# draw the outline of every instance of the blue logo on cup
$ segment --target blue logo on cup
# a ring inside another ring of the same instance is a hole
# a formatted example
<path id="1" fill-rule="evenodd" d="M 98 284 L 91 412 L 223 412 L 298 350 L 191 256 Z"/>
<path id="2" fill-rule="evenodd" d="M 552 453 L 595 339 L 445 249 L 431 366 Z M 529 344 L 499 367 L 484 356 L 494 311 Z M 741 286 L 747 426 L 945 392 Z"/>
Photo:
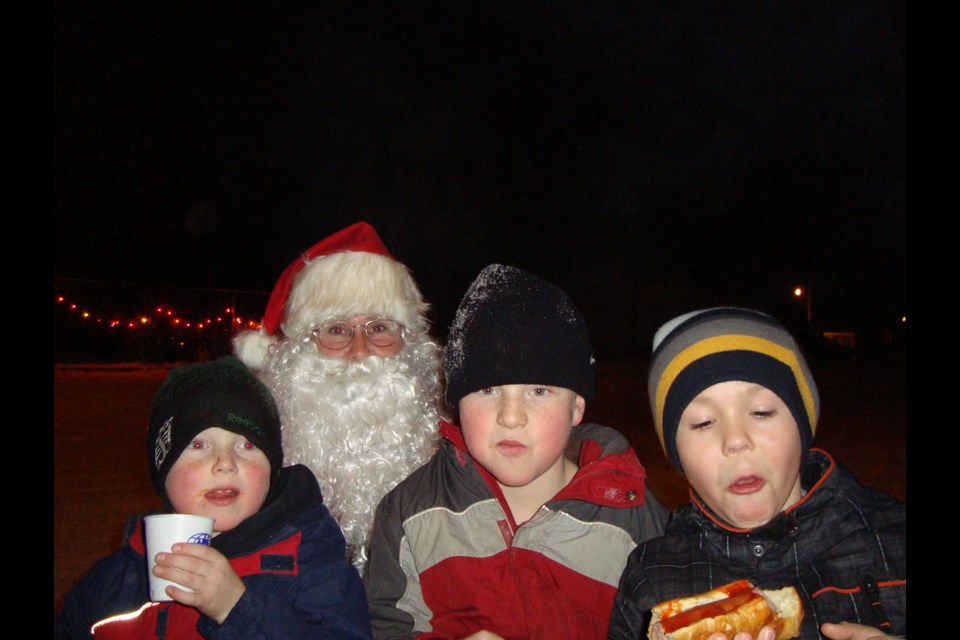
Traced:
<path id="1" fill-rule="evenodd" d="M 211 534 L 202 532 L 194 534 L 188 538 L 187 542 L 190 543 L 200 544 L 209 546 L 212 537 Z"/>

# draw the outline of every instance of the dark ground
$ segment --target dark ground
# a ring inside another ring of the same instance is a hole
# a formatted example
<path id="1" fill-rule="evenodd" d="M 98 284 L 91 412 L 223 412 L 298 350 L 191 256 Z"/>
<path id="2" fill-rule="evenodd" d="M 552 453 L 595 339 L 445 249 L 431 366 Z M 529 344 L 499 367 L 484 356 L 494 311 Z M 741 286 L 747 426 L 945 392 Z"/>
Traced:
<path id="1" fill-rule="evenodd" d="M 151 398 L 167 372 L 166 367 L 135 365 L 107 368 L 63 365 L 54 369 L 54 611 L 60 608 L 64 594 L 94 562 L 120 545 L 123 523 L 129 514 L 160 505 L 146 473 L 145 432 Z M 815 444 L 831 452 L 836 459 L 851 468 L 864 484 L 884 490 L 899 500 L 906 501 L 906 369 L 903 357 L 884 353 L 854 360 L 811 362 L 821 393 L 822 415 Z M 598 371 L 597 397 L 587 413 L 587 419 L 619 428 L 630 438 L 648 472 L 651 486 L 665 504 L 671 508 L 686 500 L 685 483 L 666 461 L 655 437 L 646 398 L 646 363 L 602 365 Z"/>

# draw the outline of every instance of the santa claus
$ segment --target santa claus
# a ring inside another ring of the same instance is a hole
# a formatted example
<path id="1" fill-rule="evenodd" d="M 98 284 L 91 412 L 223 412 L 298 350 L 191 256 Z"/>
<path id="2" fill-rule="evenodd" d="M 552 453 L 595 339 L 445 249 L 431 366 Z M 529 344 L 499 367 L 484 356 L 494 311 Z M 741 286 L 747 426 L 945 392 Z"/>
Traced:
<path id="1" fill-rule="evenodd" d="M 401 480 L 431 457 L 438 443 L 438 421 L 442 417 L 441 348 L 429 334 L 426 303 L 408 268 L 391 256 L 373 227 L 363 221 L 347 227 L 311 247 L 282 273 L 271 294 L 260 329 L 240 332 L 233 340 L 234 352 L 272 388 L 281 412 L 284 465 L 302 463 L 314 471 L 328 507 L 341 526 L 346 540 L 348 558 L 362 574 L 375 510 L 381 498 Z"/>

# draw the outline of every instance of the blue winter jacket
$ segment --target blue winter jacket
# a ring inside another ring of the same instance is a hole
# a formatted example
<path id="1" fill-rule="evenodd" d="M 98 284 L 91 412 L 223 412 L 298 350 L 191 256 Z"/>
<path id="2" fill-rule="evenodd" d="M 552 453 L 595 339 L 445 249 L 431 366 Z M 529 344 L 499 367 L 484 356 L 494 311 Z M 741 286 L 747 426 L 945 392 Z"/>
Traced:
<path id="1" fill-rule="evenodd" d="M 122 638 L 295 639 L 303 638 L 370 639 L 371 633 L 365 595 L 358 571 L 345 560 L 345 541 L 338 525 L 325 506 L 314 475 L 303 465 L 283 468 L 272 495 L 276 496 L 256 514 L 234 529 L 216 536 L 211 545 L 223 553 L 243 580 L 247 589 L 222 625 L 187 606 L 174 602 L 153 603 L 149 602 L 147 568 L 144 553 L 142 515 L 130 517 L 126 526 L 125 543 L 119 550 L 97 562 L 67 595 L 61 612 L 55 619 L 54 638 Z M 91 636 L 91 629 L 97 622 L 96 635 Z"/>

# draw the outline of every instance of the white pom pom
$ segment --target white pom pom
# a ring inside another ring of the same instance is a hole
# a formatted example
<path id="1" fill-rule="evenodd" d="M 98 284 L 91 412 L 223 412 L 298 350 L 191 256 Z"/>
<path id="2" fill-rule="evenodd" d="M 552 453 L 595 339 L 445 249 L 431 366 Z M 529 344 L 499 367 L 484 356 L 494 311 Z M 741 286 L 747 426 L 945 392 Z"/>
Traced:
<path id="1" fill-rule="evenodd" d="M 256 371 L 261 370 L 265 363 L 269 347 L 278 341 L 277 337 L 268 335 L 261 329 L 257 331 L 247 330 L 239 333 L 232 339 L 234 354 L 249 367 Z"/>

